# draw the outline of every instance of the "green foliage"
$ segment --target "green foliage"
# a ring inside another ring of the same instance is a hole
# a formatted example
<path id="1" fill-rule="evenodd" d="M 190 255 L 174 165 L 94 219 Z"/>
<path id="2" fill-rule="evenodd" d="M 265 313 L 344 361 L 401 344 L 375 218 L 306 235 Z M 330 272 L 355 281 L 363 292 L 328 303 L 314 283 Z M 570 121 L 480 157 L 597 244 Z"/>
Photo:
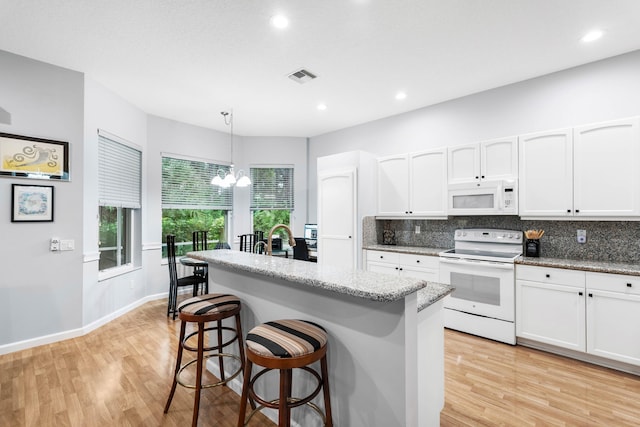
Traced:
<path id="1" fill-rule="evenodd" d="M 176 255 L 183 255 L 192 250 L 192 235 L 193 231 L 199 231 L 203 230 L 208 232 L 208 240 L 211 245 L 214 242 L 226 242 L 226 236 L 225 228 L 226 224 L 226 211 L 222 210 L 180 209 L 163 209 L 162 226 L 162 242 L 166 245 L 166 235 L 171 234 L 176 235 Z M 166 247 L 163 247 L 163 257 L 166 257 Z"/>
<path id="2" fill-rule="evenodd" d="M 290 225 L 290 210 L 255 210 L 253 213 L 253 227 L 254 231 L 263 231 L 266 237 L 272 227 L 277 224 L 281 224 Z M 281 238 L 288 238 L 283 230 L 276 231 L 276 235 L 280 235 Z"/>

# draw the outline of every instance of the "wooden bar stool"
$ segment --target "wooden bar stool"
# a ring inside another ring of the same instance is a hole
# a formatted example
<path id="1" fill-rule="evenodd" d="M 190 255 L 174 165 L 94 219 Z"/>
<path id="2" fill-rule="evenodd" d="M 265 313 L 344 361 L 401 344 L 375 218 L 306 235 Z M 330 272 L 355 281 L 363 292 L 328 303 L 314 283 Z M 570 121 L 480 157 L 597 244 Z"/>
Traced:
<path id="1" fill-rule="evenodd" d="M 185 387 L 195 389 L 195 397 L 192 426 L 197 426 L 201 389 L 223 385 L 237 377 L 243 370 L 245 363 L 244 347 L 240 316 L 241 302 L 236 296 L 227 294 L 206 294 L 195 296 L 184 301 L 177 306 L 178 316 L 181 321 L 179 344 L 175 368 L 175 373 L 170 393 L 164 409 L 164 414 L 168 411 L 178 383 Z M 218 357 L 220 372 L 219 381 L 211 384 L 202 384 L 203 364 L 207 358 Z M 224 369 L 223 358 L 230 358 L 238 360 L 240 365 L 239 369 L 227 378 Z M 180 378 L 183 371 L 194 364 L 196 365 L 195 384 L 187 384 Z M 205 347 L 204 342 L 205 334 L 208 330 L 217 332 L 217 339 L 215 343 Z M 184 350 L 197 352 L 196 359 L 182 365 L 182 355 Z M 239 349 L 239 355 L 232 354 L 223 352 L 224 348 L 237 341 Z M 186 326 L 188 322 L 197 323 L 197 330 L 185 336 Z M 235 328 L 222 325 L 222 320 L 235 316 Z M 223 342 L 223 331 L 232 331 L 234 335 Z M 188 340 L 193 336 L 197 336 L 197 347 L 188 344 Z M 207 326 L 208 322 L 215 322 L 215 326 Z M 208 354 L 204 352 L 213 352 Z"/>
<path id="2" fill-rule="evenodd" d="M 245 426 L 256 412 L 266 407 L 278 410 L 278 427 L 290 427 L 291 409 L 306 404 L 318 413 L 327 427 L 333 427 L 331 411 L 326 354 L 327 348 L 327 333 L 322 327 L 312 322 L 300 320 L 277 320 L 258 325 L 247 334 L 246 343 L 246 359 L 238 423 L 238 427 Z M 279 370 L 279 399 L 268 401 L 255 393 L 255 382 L 271 370 Z M 311 374 L 318 382 L 316 388 L 306 397 L 292 397 L 292 369 L 301 369 Z M 324 414 L 319 407 L 311 402 L 319 393 L 322 388 L 323 392 L 325 410 Z M 248 399 L 259 403 L 258 407 L 252 411 L 245 422 L 245 415 Z M 263 367 L 252 379 L 251 375 L 253 364 Z M 309 366 L 319 360 L 321 367 L 321 374 Z"/>

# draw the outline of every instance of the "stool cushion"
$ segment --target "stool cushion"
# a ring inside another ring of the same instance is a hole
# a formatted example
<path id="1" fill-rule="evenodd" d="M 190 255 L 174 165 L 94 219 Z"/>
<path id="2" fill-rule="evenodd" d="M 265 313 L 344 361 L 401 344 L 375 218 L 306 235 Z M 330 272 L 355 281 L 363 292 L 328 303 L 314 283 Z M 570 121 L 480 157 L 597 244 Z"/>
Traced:
<path id="1" fill-rule="evenodd" d="M 266 322 L 251 329 L 247 335 L 246 344 L 249 349 L 255 353 L 267 357 L 288 358 L 297 357 L 313 353 L 323 347 L 327 342 L 327 333 L 322 327 L 312 322 L 300 320 L 278 320 L 276 321 Z"/>
<path id="2" fill-rule="evenodd" d="M 210 293 L 212 294 L 199 295 L 185 300 L 178 305 L 177 310 L 182 313 L 193 315 L 206 315 L 226 312 L 237 308 L 241 303 L 239 298 L 233 295 L 228 294 L 224 294 Z"/>

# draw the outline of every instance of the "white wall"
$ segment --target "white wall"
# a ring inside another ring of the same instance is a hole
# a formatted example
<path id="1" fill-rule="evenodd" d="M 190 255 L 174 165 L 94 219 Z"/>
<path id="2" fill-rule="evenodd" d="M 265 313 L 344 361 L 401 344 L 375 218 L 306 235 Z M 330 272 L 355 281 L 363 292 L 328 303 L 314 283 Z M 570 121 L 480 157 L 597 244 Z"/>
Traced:
<path id="1" fill-rule="evenodd" d="M 640 50 L 627 54 L 446 102 L 404 114 L 311 138 L 309 150 L 309 170 L 310 182 L 309 203 L 310 220 L 315 221 L 317 192 L 316 183 L 316 158 L 331 154 L 353 150 L 368 151 L 378 156 L 466 143 L 505 136 L 577 125 L 640 114 Z"/>
<path id="2" fill-rule="evenodd" d="M 145 275 L 142 268 L 114 277 L 100 281 L 98 277 L 99 266 L 98 239 L 98 129 L 114 135 L 136 146 L 142 150 L 143 169 L 142 173 L 144 178 L 148 160 L 147 137 L 147 117 L 144 112 L 125 101 L 103 86 L 85 76 L 84 125 L 85 154 L 83 160 L 85 168 L 83 199 L 84 215 L 83 239 L 84 243 L 83 288 L 83 326 L 108 318 L 114 313 L 134 303 L 147 295 Z M 148 233 L 148 202 L 147 179 L 142 179 L 142 229 L 139 234 L 144 235 Z M 146 261 L 143 256 L 140 267 L 145 267 Z"/>
<path id="3" fill-rule="evenodd" d="M 83 218 L 82 201 L 84 170 L 83 159 L 83 74 L 43 63 L 9 53 L 0 51 L 0 102 L 3 108 L 11 114 L 12 124 L 0 124 L 0 132 L 50 139 L 70 142 L 70 182 L 24 179 L 0 176 L 0 355 L 5 345 L 80 328 L 82 324 L 82 290 Z M 54 222 L 34 223 L 14 223 L 10 222 L 11 192 L 12 184 L 54 186 Z M 75 239 L 75 250 L 66 252 L 49 252 L 49 238 Z"/>

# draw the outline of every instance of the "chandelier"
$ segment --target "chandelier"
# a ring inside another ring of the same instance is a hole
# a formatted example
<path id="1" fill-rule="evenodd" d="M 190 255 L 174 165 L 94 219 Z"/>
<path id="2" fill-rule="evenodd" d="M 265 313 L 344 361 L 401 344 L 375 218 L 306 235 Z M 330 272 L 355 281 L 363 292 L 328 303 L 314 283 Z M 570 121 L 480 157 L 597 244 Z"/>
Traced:
<path id="1" fill-rule="evenodd" d="M 236 176 L 234 172 L 233 155 L 233 109 L 229 112 L 225 111 L 221 112 L 226 125 L 230 126 L 231 163 L 229 171 L 227 172 L 221 169 L 217 170 L 210 184 L 224 188 L 228 188 L 234 185 L 238 187 L 246 187 L 251 185 L 251 181 L 249 177 L 245 175 L 243 170 L 240 170 Z"/>

